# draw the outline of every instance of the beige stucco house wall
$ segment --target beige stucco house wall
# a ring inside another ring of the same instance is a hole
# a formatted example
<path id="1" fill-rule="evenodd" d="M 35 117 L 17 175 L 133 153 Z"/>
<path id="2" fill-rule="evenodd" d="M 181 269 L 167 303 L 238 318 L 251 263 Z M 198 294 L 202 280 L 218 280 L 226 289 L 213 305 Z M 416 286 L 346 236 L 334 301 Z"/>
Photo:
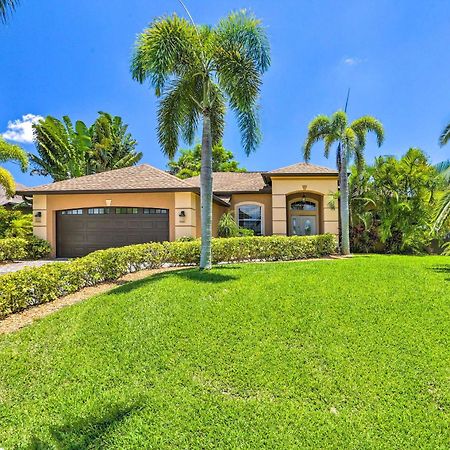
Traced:
<path id="1" fill-rule="evenodd" d="M 201 213 L 198 177 L 182 181 L 154 167 L 142 165 L 50 184 L 22 191 L 21 195 L 33 195 L 33 226 L 35 235 L 50 241 L 55 256 L 57 239 L 57 214 L 61 211 L 86 208 L 132 207 L 137 208 L 160 208 L 168 211 L 168 234 L 170 241 L 185 237 L 201 237 Z M 298 234 L 294 225 L 297 215 L 306 215 L 317 222 L 313 232 L 338 234 L 338 207 L 332 207 L 338 187 L 338 177 L 337 172 L 327 168 L 301 163 L 271 172 L 237 174 L 217 173 L 215 179 L 212 226 L 213 236 L 217 236 L 218 221 L 225 212 L 231 212 L 237 219 L 241 205 L 259 205 L 261 215 L 261 235 L 283 235 Z M 314 211 L 298 211 L 298 204 L 307 201 L 312 203 Z"/>

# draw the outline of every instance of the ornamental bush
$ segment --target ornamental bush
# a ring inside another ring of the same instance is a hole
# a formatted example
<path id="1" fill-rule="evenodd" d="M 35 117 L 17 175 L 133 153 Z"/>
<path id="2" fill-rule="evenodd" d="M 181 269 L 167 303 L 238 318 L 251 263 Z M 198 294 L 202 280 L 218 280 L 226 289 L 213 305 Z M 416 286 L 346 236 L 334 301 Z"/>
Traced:
<path id="1" fill-rule="evenodd" d="M 22 238 L 15 237 L 13 238 L 8 238 L 0 239 L 0 262 L 22 259 L 30 259 L 34 260 L 48 257 L 51 251 L 50 244 L 45 240 L 36 237 Z"/>
<path id="2" fill-rule="evenodd" d="M 126 274 L 140 270 L 159 268 L 165 264 L 178 266 L 197 265 L 200 258 L 200 240 L 185 242 L 148 243 L 97 251 L 84 257 L 72 260 L 66 263 L 58 262 L 35 268 L 26 268 L 20 271 L 0 276 L 0 319 L 31 306 L 51 301 L 57 298 L 103 282 L 115 280 Z M 290 237 L 277 236 L 259 237 L 224 238 L 213 239 L 212 249 L 214 262 L 272 261 L 280 260 L 284 261 L 325 256 L 335 253 L 337 245 L 335 236 L 330 234 L 314 236 Z"/>
<path id="3" fill-rule="evenodd" d="M 5 238 L 0 240 L 0 262 L 18 259 L 24 259 L 27 255 L 26 246 L 27 248 L 27 240 L 22 238 Z"/>

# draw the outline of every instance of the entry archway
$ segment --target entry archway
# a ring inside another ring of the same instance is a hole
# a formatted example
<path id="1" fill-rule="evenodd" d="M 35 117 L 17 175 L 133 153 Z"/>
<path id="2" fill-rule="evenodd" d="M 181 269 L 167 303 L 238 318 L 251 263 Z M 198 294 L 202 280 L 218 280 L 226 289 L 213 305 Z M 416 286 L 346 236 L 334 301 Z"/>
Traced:
<path id="1" fill-rule="evenodd" d="M 289 195 L 287 198 L 287 209 L 288 231 L 288 235 L 315 235 L 323 233 L 323 222 L 322 218 L 323 214 L 322 201 L 322 197 L 317 194 L 306 192 L 300 192 Z"/>

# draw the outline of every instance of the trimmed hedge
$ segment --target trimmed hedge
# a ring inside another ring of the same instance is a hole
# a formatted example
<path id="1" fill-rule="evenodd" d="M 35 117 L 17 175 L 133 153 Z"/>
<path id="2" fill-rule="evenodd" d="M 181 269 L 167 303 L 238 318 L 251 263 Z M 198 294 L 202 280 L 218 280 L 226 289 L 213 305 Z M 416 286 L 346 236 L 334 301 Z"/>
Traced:
<path id="1" fill-rule="evenodd" d="M 66 263 L 58 262 L 35 268 L 28 268 L 12 273 L 0 276 L 0 319 L 31 306 L 38 305 L 77 291 L 85 287 L 94 285 L 107 281 L 113 281 L 128 273 L 144 269 L 160 268 L 163 264 L 176 265 L 197 265 L 200 257 L 200 240 L 188 242 L 171 242 L 142 244 L 97 251 L 86 256 Z M 221 238 L 213 240 L 213 259 L 214 263 L 225 262 L 292 260 L 325 256 L 336 252 L 336 239 L 334 235 L 327 234 L 318 236 L 290 237 L 275 236 L 263 237 Z"/>
<path id="2" fill-rule="evenodd" d="M 33 236 L 29 239 L 13 237 L 15 238 L 6 238 L 0 239 L 0 262 L 22 259 L 38 259 L 46 257 L 50 254 L 51 250 L 50 244 L 44 240 Z"/>
<path id="3" fill-rule="evenodd" d="M 26 248 L 27 246 L 27 240 L 22 238 L 5 238 L 0 240 L 0 262 L 26 258 L 27 254 Z"/>

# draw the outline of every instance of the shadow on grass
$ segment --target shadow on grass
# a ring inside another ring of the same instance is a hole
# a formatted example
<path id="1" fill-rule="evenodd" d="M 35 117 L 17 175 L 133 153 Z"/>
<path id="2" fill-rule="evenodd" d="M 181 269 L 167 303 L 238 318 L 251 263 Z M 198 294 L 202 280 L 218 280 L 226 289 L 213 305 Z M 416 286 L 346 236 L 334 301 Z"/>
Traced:
<path id="1" fill-rule="evenodd" d="M 64 449 L 78 450 L 91 448 L 95 449 L 104 447 L 104 439 L 110 431 L 119 425 L 136 412 L 142 409 L 142 404 L 141 402 L 128 406 L 119 405 L 112 407 L 108 413 L 103 417 L 93 416 L 59 427 L 50 428 L 50 433 L 51 437 L 47 440 L 43 440 L 33 437 L 28 448 L 33 450 Z"/>
<path id="2" fill-rule="evenodd" d="M 105 295 L 110 295 L 128 293 L 143 286 L 168 278 L 172 278 L 174 277 L 198 283 L 213 284 L 218 283 L 222 283 L 238 279 L 240 277 L 230 274 L 222 273 L 220 272 L 231 270 L 237 270 L 241 268 L 231 266 L 229 267 L 215 267 L 210 271 L 202 271 L 196 268 L 194 269 L 183 269 L 165 272 L 148 276 L 150 277 L 144 279 L 125 283 L 110 291 Z"/>
<path id="3" fill-rule="evenodd" d="M 436 266 L 431 268 L 434 272 L 441 273 L 446 274 L 444 275 L 449 275 L 449 277 L 444 280 L 449 281 L 450 281 L 450 269 L 450 265 L 439 265 L 441 266 Z"/>

